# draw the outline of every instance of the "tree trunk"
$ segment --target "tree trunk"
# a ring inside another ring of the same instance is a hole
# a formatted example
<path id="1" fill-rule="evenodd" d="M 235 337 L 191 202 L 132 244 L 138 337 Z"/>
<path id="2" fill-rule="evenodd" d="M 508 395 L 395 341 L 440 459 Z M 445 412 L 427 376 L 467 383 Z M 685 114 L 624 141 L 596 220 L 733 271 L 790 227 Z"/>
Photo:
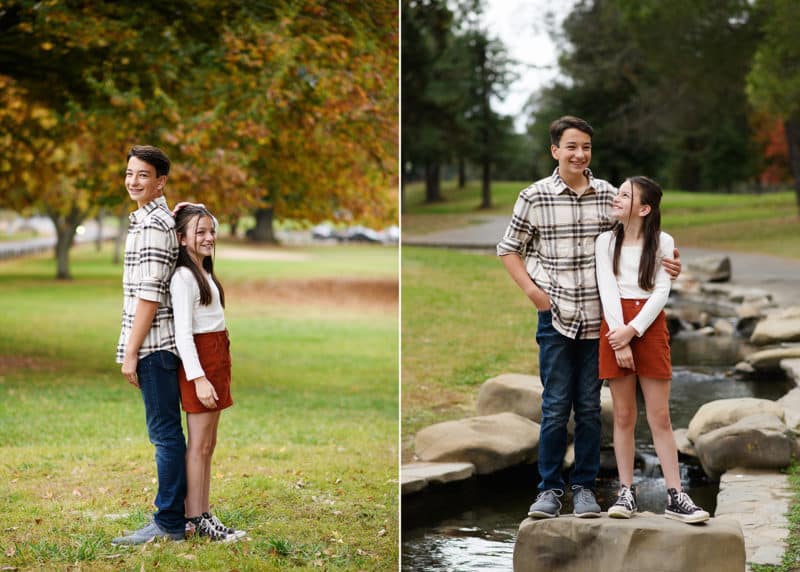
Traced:
<path id="1" fill-rule="evenodd" d="M 118 225 L 119 229 L 114 241 L 114 249 L 112 263 L 116 265 L 120 264 L 122 261 L 122 248 L 126 241 L 129 219 L 126 206 L 122 206 L 118 216 Z"/>
<path id="2" fill-rule="evenodd" d="M 800 117 L 795 116 L 788 119 L 784 122 L 784 129 L 787 142 L 789 166 L 793 177 L 798 211 L 798 215 L 800 218 Z"/>
<path id="3" fill-rule="evenodd" d="M 405 169 L 401 167 L 400 190 L 400 210 L 401 214 L 407 212 L 406 199 L 406 178 Z"/>
<path id="4" fill-rule="evenodd" d="M 274 211 L 270 206 L 269 208 L 257 209 L 254 214 L 256 221 L 256 226 L 248 231 L 247 235 L 250 240 L 255 242 L 270 243 L 277 243 L 275 236 L 273 226 Z"/>
<path id="5" fill-rule="evenodd" d="M 69 214 L 66 215 L 62 214 L 50 213 L 50 218 L 54 223 L 57 234 L 57 242 L 55 248 L 55 255 L 57 263 L 57 270 L 56 279 L 63 280 L 68 280 L 72 279 L 69 266 L 69 253 L 74 241 L 75 235 L 75 231 L 82 221 L 84 215 L 77 209 L 73 207 Z"/>
<path id="6" fill-rule="evenodd" d="M 230 238 L 236 238 L 237 236 L 239 221 L 239 216 L 232 216 L 230 219 Z"/>
<path id="7" fill-rule="evenodd" d="M 97 232 L 95 239 L 95 243 L 96 251 L 100 252 L 102 248 L 103 236 L 103 230 L 102 225 L 104 213 L 104 209 L 100 209 L 96 216 L 96 220 Z"/>
<path id="8" fill-rule="evenodd" d="M 481 75 L 481 92 L 482 99 L 481 103 L 482 123 L 481 128 L 482 150 L 481 154 L 482 178 L 482 199 L 480 209 L 491 209 L 491 162 L 492 154 L 490 121 L 492 121 L 490 102 L 491 83 L 488 76 L 486 48 L 486 42 L 481 42 L 481 48 L 479 54 L 479 63 Z"/>
<path id="9" fill-rule="evenodd" d="M 459 157 L 458 164 L 458 188 L 461 189 L 465 188 L 466 184 L 466 162 L 463 157 Z"/>
<path id="10" fill-rule="evenodd" d="M 491 197 L 491 161 L 488 156 L 483 158 L 482 165 L 482 196 L 481 209 L 488 209 L 492 208 Z"/>
<path id="11" fill-rule="evenodd" d="M 425 167 L 425 186 L 426 197 L 425 202 L 428 203 L 439 202 L 443 201 L 440 185 L 440 167 L 438 162 L 426 162 Z"/>

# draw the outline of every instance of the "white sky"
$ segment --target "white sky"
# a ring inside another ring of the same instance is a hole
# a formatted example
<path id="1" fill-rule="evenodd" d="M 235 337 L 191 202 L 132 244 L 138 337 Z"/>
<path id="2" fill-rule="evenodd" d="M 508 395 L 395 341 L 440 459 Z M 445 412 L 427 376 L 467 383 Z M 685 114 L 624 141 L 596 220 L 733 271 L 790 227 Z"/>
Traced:
<path id="1" fill-rule="evenodd" d="M 576 0 L 487 0 L 484 18 L 490 37 L 497 37 L 505 46 L 509 57 L 521 64 L 515 68 L 519 75 L 519 79 L 511 85 L 506 99 L 502 101 L 493 101 L 493 109 L 502 114 L 515 116 L 516 131 L 524 131 L 526 120 L 521 111 L 531 94 L 557 77 L 557 54 L 556 47 L 548 32 L 554 24 L 560 29 L 564 17 L 571 11 Z M 548 12 L 552 12 L 553 20 L 547 17 Z"/>

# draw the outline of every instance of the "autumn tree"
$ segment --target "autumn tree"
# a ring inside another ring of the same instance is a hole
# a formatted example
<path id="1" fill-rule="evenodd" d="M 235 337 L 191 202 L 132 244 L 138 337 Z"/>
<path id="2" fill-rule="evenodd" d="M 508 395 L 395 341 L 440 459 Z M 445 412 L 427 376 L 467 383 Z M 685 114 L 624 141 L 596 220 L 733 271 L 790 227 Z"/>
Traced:
<path id="1" fill-rule="evenodd" d="M 793 176 L 799 216 L 800 214 L 800 72 L 796 63 L 800 60 L 800 4 L 791 0 L 765 0 L 757 4 L 768 14 L 763 27 L 764 37 L 756 52 L 750 72 L 747 78 L 747 93 L 750 100 L 756 108 L 782 120 L 788 151 L 789 167 Z"/>

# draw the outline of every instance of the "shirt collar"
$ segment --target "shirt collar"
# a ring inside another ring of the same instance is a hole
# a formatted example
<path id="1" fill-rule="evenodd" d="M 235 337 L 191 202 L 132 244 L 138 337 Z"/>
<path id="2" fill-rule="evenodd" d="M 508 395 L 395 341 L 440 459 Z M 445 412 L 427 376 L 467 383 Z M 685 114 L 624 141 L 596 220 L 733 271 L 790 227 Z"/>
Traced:
<path id="1" fill-rule="evenodd" d="M 570 188 L 559 175 L 558 167 L 556 167 L 551 176 L 551 181 L 553 188 L 553 193 L 557 195 Z M 594 178 L 590 169 L 586 168 L 583 173 L 588 178 L 588 184 L 587 191 L 590 189 L 594 189 Z"/>
<path id="2" fill-rule="evenodd" d="M 153 200 L 134 211 L 129 214 L 129 218 L 132 223 L 139 223 L 149 214 L 158 208 L 162 206 L 168 210 L 168 209 L 165 197 L 162 195 Z"/>

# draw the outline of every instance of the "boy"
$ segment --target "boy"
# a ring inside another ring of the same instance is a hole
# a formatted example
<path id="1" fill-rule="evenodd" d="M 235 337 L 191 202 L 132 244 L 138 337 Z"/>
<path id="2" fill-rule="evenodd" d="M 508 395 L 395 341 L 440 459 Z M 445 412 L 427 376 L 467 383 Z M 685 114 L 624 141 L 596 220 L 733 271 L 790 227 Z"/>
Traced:
<path id="1" fill-rule="evenodd" d="M 150 523 L 128 535 L 113 539 L 111 544 L 142 544 L 157 538 L 183 540 L 185 531 L 184 502 L 186 494 L 185 441 L 181 425 L 180 398 L 177 374 L 178 361 L 169 288 L 169 283 L 178 252 L 173 215 L 167 207 L 163 193 L 171 163 L 163 150 L 150 146 L 133 146 L 129 152 L 125 181 L 126 189 L 139 208 L 131 214 L 126 246 L 123 280 L 124 296 L 122 327 L 117 350 L 117 363 L 122 364 L 121 371 L 129 383 L 140 389 L 144 403 L 149 439 L 154 444 L 158 481 L 158 492 L 154 503 L 158 509 Z"/>
<path id="2" fill-rule="evenodd" d="M 599 517 L 601 511 L 594 494 L 595 481 L 599 468 L 600 437 L 601 433 L 600 396 L 601 381 L 598 377 L 598 342 L 601 319 L 601 306 L 596 284 L 594 246 L 597 235 L 611 228 L 613 223 L 608 214 L 616 189 L 606 181 L 594 178 L 590 170 L 593 129 L 584 119 L 565 115 L 550 125 L 551 153 L 558 165 L 552 175 L 533 184 L 521 192 L 515 205 L 512 218 L 496 250 L 512 278 L 538 309 L 537 342 L 539 346 L 540 376 L 544 387 L 538 465 L 540 475 L 539 494 L 527 513 L 533 518 L 551 518 L 559 515 L 564 484 L 561 469 L 567 445 L 567 423 L 573 408 L 575 423 L 575 464 L 570 476 L 575 516 L 583 518 Z M 676 260 L 663 260 L 664 267 L 674 277 L 681 271 L 676 251 Z"/>

